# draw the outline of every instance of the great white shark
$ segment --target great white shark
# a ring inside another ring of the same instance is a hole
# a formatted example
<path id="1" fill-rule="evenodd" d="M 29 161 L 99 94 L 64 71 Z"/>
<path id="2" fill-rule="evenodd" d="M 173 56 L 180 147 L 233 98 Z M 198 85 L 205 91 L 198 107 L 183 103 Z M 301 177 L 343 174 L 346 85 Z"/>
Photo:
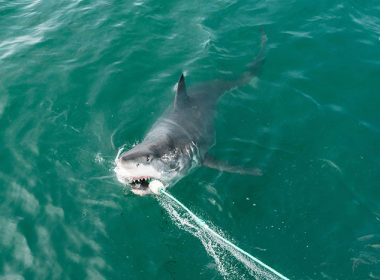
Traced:
<path id="1" fill-rule="evenodd" d="M 261 46 L 257 56 L 247 67 L 245 72 L 236 80 L 228 81 L 217 80 L 191 87 L 187 90 L 184 74 L 180 76 L 177 86 L 174 103 L 165 112 L 153 125 L 146 135 L 142 142 L 136 145 L 129 150 L 117 155 L 114 170 L 120 183 L 131 186 L 132 192 L 138 195 L 145 195 L 150 193 L 149 182 L 153 180 L 158 180 L 166 187 L 174 184 L 183 177 L 188 174 L 190 170 L 197 166 L 202 165 L 228 172 L 235 172 L 244 174 L 261 175 L 261 170 L 254 168 L 249 169 L 238 166 L 232 166 L 212 158 L 208 153 L 215 140 L 214 121 L 215 110 L 218 99 L 225 93 L 233 89 L 247 84 L 253 77 L 257 76 L 264 61 L 264 50 L 267 36 L 263 33 L 261 37 Z"/>

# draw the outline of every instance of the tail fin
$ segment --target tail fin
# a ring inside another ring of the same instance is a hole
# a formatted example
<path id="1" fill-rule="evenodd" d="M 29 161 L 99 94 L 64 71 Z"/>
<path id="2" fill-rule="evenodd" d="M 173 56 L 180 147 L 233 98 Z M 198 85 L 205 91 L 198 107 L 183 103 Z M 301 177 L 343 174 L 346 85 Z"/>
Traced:
<path id="1" fill-rule="evenodd" d="M 251 79 L 259 74 L 265 61 L 265 51 L 266 47 L 267 37 L 264 31 L 263 30 L 261 36 L 260 49 L 253 62 L 249 63 L 247 66 L 247 71 L 244 72 L 240 79 L 237 80 L 235 86 L 242 86 L 248 83 Z"/>
<path id="2" fill-rule="evenodd" d="M 267 37 L 263 30 L 261 34 L 261 39 L 260 48 L 258 53 L 253 61 L 247 65 L 246 70 L 240 77 L 234 80 L 227 81 L 223 80 L 216 80 L 201 84 L 196 87 L 198 91 L 202 91 L 207 92 L 209 96 L 212 95 L 214 96 L 216 100 L 227 91 L 228 91 L 234 88 L 243 86 L 249 83 L 251 79 L 258 75 L 260 72 L 265 60 L 265 52 Z"/>
<path id="3" fill-rule="evenodd" d="M 259 74 L 265 61 L 265 51 L 266 47 L 267 37 L 264 31 L 262 31 L 261 36 L 260 48 L 258 53 L 253 61 L 247 65 L 246 70 L 238 79 L 230 81 L 217 80 L 213 82 L 213 88 L 218 90 L 218 96 L 222 95 L 225 92 L 230 90 L 234 88 L 243 86 L 249 83 L 251 80 L 253 78 Z"/>

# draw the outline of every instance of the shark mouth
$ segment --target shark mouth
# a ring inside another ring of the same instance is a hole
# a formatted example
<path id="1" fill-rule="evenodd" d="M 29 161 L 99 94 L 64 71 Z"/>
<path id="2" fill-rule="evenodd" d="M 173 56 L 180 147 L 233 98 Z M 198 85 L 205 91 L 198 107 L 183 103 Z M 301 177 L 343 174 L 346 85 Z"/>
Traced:
<path id="1" fill-rule="evenodd" d="M 140 189 L 145 190 L 149 187 L 149 183 L 154 179 L 150 177 L 139 177 L 137 178 L 132 178 L 129 183 L 133 189 Z"/>

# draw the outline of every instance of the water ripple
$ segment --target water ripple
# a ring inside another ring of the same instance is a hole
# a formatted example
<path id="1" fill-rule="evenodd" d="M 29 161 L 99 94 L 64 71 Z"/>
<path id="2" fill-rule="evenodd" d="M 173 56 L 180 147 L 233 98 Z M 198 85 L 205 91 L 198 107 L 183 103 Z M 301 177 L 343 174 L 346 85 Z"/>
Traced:
<path id="1" fill-rule="evenodd" d="M 217 264 L 201 254 L 189 238 L 170 226 L 165 215 L 151 199 L 125 195 L 113 177 L 112 164 L 118 148 L 127 142 L 129 147 L 141 140 L 147 129 L 173 101 L 173 87 L 181 71 L 186 72 L 188 86 L 217 78 L 233 79 L 245 70 L 258 48 L 260 29 L 264 29 L 269 39 L 263 71 L 250 85 L 226 94 L 218 105 L 216 146 L 209 152 L 221 160 L 246 166 L 260 166 L 265 176 L 254 178 L 200 168 L 170 189 L 244 243 L 247 248 L 258 251 L 267 259 L 294 272 L 294 279 L 321 278 L 365 279 L 378 277 L 378 237 L 380 211 L 378 185 L 380 125 L 378 119 L 378 81 L 380 23 L 378 15 L 380 7 L 376 1 L 321 2 L 291 1 L 285 4 L 276 1 L 218 1 L 203 3 L 174 2 L 97 0 L 52 1 L 33 0 L 29 1 L 3 1 L 0 7 L 0 187 L 0 274 L 16 279 L 83 278 L 114 279 L 158 277 L 219 278 Z M 172 253 L 167 243 L 175 244 Z"/>

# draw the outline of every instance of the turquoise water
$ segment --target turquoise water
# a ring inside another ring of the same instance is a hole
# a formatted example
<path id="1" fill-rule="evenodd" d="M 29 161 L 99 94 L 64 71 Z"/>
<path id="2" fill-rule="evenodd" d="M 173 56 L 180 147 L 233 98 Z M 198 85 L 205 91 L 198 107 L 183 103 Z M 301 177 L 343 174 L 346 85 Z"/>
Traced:
<path id="1" fill-rule="evenodd" d="M 260 30 L 264 29 L 268 37 L 266 61 L 260 76 L 249 85 L 226 94 L 219 102 L 216 120 L 216 144 L 210 152 L 216 157 L 249 167 L 260 167 L 264 174 L 261 178 L 224 173 L 200 167 L 169 190 L 173 195 L 235 243 L 291 279 L 380 279 L 380 119 L 379 115 L 380 95 L 380 4 L 376 1 L 258 1 L 101 1 L 8 1 L 2 0 L 0 7 L 0 279 L 251 279 L 251 275 L 241 261 L 222 248 L 215 257 L 200 235 L 191 235 L 163 202 L 153 197 L 136 197 L 118 183 L 113 172 L 114 159 L 120 146 L 129 147 L 141 140 L 147 130 L 173 100 L 173 88 L 181 72 L 186 72 L 188 86 L 213 79 L 233 79 L 242 72 L 259 48 Z"/>

